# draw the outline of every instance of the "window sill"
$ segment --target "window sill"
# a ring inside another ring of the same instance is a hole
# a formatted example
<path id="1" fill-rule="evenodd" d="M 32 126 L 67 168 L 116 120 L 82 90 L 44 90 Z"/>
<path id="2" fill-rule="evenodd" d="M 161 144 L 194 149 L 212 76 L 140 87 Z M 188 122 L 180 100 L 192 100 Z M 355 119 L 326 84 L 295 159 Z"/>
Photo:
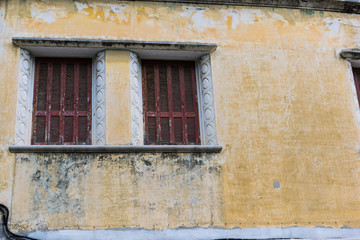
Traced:
<path id="1" fill-rule="evenodd" d="M 106 145 L 102 146 L 96 145 L 69 145 L 30 145 L 26 146 L 16 145 L 9 146 L 9 151 L 13 153 L 218 153 L 222 151 L 222 146 L 218 145 L 145 145 L 141 146 L 129 145 Z"/>

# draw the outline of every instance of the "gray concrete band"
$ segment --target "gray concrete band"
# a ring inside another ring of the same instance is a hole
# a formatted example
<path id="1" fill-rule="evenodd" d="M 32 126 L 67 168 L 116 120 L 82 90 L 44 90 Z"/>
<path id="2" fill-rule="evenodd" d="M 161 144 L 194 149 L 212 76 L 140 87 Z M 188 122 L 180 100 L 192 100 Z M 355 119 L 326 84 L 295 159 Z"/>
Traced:
<path id="1" fill-rule="evenodd" d="M 31 145 L 23 146 L 19 145 L 9 145 L 9 151 L 13 153 L 168 153 L 218 153 L 222 150 L 222 146 L 218 145 L 153 145 L 144 145 L 140 146 L 130 145 L 104 145 L 102 146 L 92 145 Z"/>
<path id="2" fill-rule="evenodd" d="M 119 40 L 86 39 L 66 38 L 42 38 L 20 37 L 12 37 L 12 43 L 20 47 L 30 47 L 34 46 L 39 47 L 64 47 L 87 48 L 113 49 L 140 50 L 162 50 L 185 51 L 202 52 L 207 53 L 211 52 L 216 49 L 217 45 L 218 44 L 212 43 L 180 42 L 167 42 L 145 41 Z"/>

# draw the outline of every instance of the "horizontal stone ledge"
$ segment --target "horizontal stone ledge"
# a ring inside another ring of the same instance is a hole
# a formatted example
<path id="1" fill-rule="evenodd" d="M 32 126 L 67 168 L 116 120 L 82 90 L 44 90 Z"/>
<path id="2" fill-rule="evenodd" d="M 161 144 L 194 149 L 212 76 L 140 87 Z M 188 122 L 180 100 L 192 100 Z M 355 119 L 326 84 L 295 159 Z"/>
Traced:
<path id="1" fill-rule="evenodd" d="M 9 151 L 13 153 L 218 153 L 222 150 L 222 146 L 218 145 L 145 145 L 141 146 L 129 145 L 106 145 L 102 146 L 94 145 L 32 145 L 26 146 L 14 145 L 9 146 Z"/>
<path id="2" fill-rule="evenodd" d="M 21 37 L 12 37 L 12 43 L 20 47 L 60 47 L 91 48 L 108 49 L 131 50 L 162 50 L 185 51 L 191 51 L 208 53 L 216 49 L 217 45 L 218 44 L 212 43 L 180 42 L 167 42 L 145 41 L 119 40 L 88 39 L 64 38 L 43 38 Z"/>
<path id="3" fill-rule="evenodd" d="M 360 49 L 343 49 L 345 50 L 341 50 L 339 54 L 340 54 L 341 57 L 347 59 L 351 60 L 360 59 Z"/>
<path id="4" fill-rule="evenodd" d="M 310 10 L 327 11 L 335 12 L 352 13 L 360 14 L 360 2 L 357 0 L 300 0 L 139 0 L 137 1 L 154 2 L 161 2 L 193 4 L 229 5 L 249 6 L 285 8 L 304 9 Z"/>

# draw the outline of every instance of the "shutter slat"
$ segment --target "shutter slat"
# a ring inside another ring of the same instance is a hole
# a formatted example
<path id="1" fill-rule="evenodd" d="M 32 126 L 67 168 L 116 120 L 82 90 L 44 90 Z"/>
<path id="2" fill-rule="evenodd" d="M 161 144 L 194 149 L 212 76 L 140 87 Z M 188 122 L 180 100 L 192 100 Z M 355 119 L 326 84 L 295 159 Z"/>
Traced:
<path id="1" fill-rule="evenodd" d="M 65 96 L 65 110 L 70 111 L 71 111 L 75 108 L 73 108 L 74 104 L 74 64 L 66 64 L 66 77 Z"/>
<path id="2" fill-rule="evenodd" d="M 37 104 L 37 110 L 41 111 L 42 110 L 46 110 L 47 89 L 47 85 L 48 69 L 48 64 L 46 63 L 42 63 L 40 64 L 39 73 L 38 87 Z"/>
<path id="3" fill-rule="evenodd" d="M 169 110 L 168 103 L 168 99 L 167 74 L 166 66 L 160 66 L 159 69 L 159 73 L 160 91 L 160 111 L 163 112 L 168 112 Z"/>
<path id="4" fill-rule="evenodd" d="M 161 118 L 161 132 L 160 143 L 163 144 L 168 144 L 170 143 L 170 139 L 169 122 L 169 118 Z"/>
<path id="5" fill-rule="evenodd" d="M 78 140 L 79 144 L 86 144 L 87 136 L 87 117 L 86 117 L 83 116 L 78 118 Z"/>
<path id="6" fill-rule="evenodd" d="M 59 123 L 60 117 L 58 116 L 51 116 L 50 119 L 50 142 L 53 143 L 59 143 Z"/>
<path id="7" fill-rule="evenodd" d="M 74 141 L 73 134 L 74 130 L 73 129 L 73 117 L 69 116 L 66 116 L 65 118 L 64 135 L 64 142 L 68 143 L 72 143 Z"/>

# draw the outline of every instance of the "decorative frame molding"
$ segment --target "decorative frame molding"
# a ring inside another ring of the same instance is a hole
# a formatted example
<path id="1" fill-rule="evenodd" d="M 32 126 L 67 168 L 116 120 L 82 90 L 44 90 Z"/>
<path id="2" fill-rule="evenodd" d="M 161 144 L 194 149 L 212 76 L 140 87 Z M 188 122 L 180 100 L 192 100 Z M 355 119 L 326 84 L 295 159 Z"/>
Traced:
<path id="1" fill-rule="evenodd" d="M 211 70 L 211 61 L 210 54 L 205 54 L 200 57 L 196 63 L 197 81 L 196 80 L 198 100 L 201 145 L 217 145 L 215 110 L 213 92 L 213 88 Z M 136 53 L 130 52 L 130 75 L 131 97 L 131 123 L 132 145 L 144 145 L 144 134 L 143 111 L 142 88 L 141 69 L 140 60 Z"/>
<path id="2" fill-rule="evenodd" d="M 349 75 L 351 84 L 350 85 L 353 97 L 353 100 L 355 108 L 355 113 L 359 127 L 360 125 L 360 112 L 359 103 L 357 95 L 356 86 L 353 72 L 353 68 L 355 67 L 359 68 L 360 66 L 360 50 L 358 49 L 344 49 L 339 52 L 339 56 L 344 59 L 346 60 Z"/>
<path id="3" fill-rule="evenodd" d="M 105 137 L 106 125 L 106 120 L 105 122 L 106 117 L 105 100 L 106 95 L 105 88 L 105 51 L 100 51 L 102 52 L 97 53 L 95 58 L 93 70 L 94 71 L 93 82 L 93 88 L 92 101 L 93 105 L 92 122 L 93 129 L 92 133 L 93 133 L 92 145 L 105 145 L 106 141 Z"/>
<path id="4" fill-rule="evenodd" d="M 20 48 L 19 63 L 19 72 L 17 96 L 16 118 L 15 131 L 15 145 L 31 145 L 32 114 L 33 106 L 34 73 L 35 63 L 34 58 L 31 53 L 27 50 Z M 105 110 L 105 51 L 102 51 L 97 54 L 93 62 L 92 91 L 92 145 L 105 145 L 105 121 L 106 117 Z"/>
<path id="5" fill-rule="evenodd" d="M 24 49 L 20 48 L 19 63 L 19 77 L 18 81 L 17 102 L 16 114 L 15 137 L 15 145 L 29 145 L 31 136 L 31 126 L 33 94 L 34 81 L 33 79 L 34 65 L 34 61 L 29 51 Z"/>
<path id="6" fill-rule="evenodd" d="M 207 145 L 217 145 L 216 121 L 215 116 L 215 109 L 214 102 L 213 89 L 211 69 L 211 61 L 210 54 L 206 54 L 201 56 L 197 64 L 198 79 L 197 84 L 199 102 L 199 116 L 200 126 L 201 140 L 202 144 Z"/>
<path id="7" fill-rule="evenodd" d="M 140 61 L 136 53 L 130 52 L 130 88 L 131 94 L 130 92 L 131 98 L 131 125 L 132 145 L 144 145 L 144 134 L 143 111 L 142 89 L 141 66 Z"/>

